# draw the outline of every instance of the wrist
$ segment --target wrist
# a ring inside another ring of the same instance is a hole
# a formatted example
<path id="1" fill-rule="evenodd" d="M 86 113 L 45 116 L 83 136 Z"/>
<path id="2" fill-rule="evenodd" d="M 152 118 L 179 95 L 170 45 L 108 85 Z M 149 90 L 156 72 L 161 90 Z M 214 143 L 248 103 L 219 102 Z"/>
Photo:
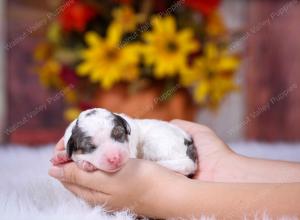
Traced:
<path id="1" fill-rule="evenodd" d="M 215 167 L 213 181 L 216 182 L 245 182 L 246 178 L 246 174 L 244 169 L 247 164 L 247 159 L 245 156 L 239 155 L 232 151 L 229 151 L 222 159 L 221 157 Z"/>
<path id="2" fill-rule="evenodd" d="M 150 211 L 156 210 L 155 216 L 152 217 L 166 219 L 173 218 L 184 217 L 188 211 L 185 206 L 189 201 L 190 196 L 187 195 L 190 190 L 190 184 L 191 180 L 185 177 L 181 176 L 173 179 L 171 181 L 167 181 L 159 187 L 157 189 L 157 196 L 153 197 L 153 199 L 151 203 L 155 205 L 155 208 Z"/>
<path id="3" fill-rule="evenodd" d="M 146 215 L 149 217 L 163 219 L 193 219 L 201 214 L 205 214 L 212 215 L 209 211 L 214 205 L 214 204 L 207 202 L 207 187 L 211 183 L 205 183 L 194 180 L 182 176 L 179 178 L 173 179 L 171 182 L 163 184 L 157 187 L 157 194 L 153 194 L 152 199 L 148 207 L 148 211 L 152 214 Z"/>
<path id="4" fill-rule="evenodd" d="M 173 214 L 177 213 L 176 207 L 177 205 L 173 203 L 179 200 L 177 199 L 184 196 L 184 189 L 186 188 L 187 182 L 191 180 L 186 177 L 168 170 L 168 173 L 164 173 L 164 175 L 152 175 L 147 185 L 147 190 L 144 194 L 141 200 L 142 202 L 139 204 L 140 210 L 137 212 L 142 215 L 153 218 L 167 218 L 174 215 Z"/>

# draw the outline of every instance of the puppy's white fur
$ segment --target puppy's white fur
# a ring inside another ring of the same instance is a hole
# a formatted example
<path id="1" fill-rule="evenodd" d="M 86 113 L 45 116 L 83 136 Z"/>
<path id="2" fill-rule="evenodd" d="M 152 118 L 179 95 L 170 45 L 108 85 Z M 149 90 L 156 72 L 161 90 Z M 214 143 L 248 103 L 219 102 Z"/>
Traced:
<path id="1" fill-rule="evenodd" d="M 197 168 L 197 163 L 190 158 L 187 154 L 187 147 L 184 143 L 184 139 L 191 140 L 191 137 L 183 130 L 167 122 L 158 120 L 144 119 L 134 119 L 124 114 L 120 114 L 114 113 L 125 119 L 128 123 L 131 129 L 131 133 L 128 137 L 128 143 L 113 143 L 119 146 L 128 144 L 129 146 L 130 157 L 150 160 L 154 161 L 163 166 L 185 175 L 194 173 Z M 92 138 L 94 144 L 99 147 L 91 154 L 74 155 L 71 159 L 78 160 L 85 160 L 93 164 L 97 157 L 103 154 L 104 144 L 111 140 L 110 133 L 114 125 L 112 121 L 113 117 L 112 113 L 104 109 L 99 108 L 83 111 L 78 118 L 79 122 L 78 125 L 82 131 Z M 72 130 L 75 125 L 77 120 L 74 120 L 67 129 L 64 137 L 65 143 L 65 147 L 72 134 Z M 93 110 L 95 114 L 90 114 Z"/>

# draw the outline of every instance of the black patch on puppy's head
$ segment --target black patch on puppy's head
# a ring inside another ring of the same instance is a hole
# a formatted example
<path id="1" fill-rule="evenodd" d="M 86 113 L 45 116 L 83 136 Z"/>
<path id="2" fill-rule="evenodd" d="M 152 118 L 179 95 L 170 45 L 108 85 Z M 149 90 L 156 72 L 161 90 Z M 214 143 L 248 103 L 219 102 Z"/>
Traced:
<path id="1" fill-rule="evenodd" d="M 130 135 L 131 131 L 130 125 L 128 123 L 124 118 L 118 115 L 114 114 L 113 115 L 113 124 L 114 124 L 113 128 L 111 132 L 111 138 L 112 138 L 117 141 L 122 143 L 127 142 L 128 142 L 128 135 Z"/>
<path id="2" fill-rule="evenodd" d="M 72 134 L 69 140 L 68 141 L 67 146 L 66 148 L 68 157 L 71 158 L 72 154 L 75 153 L 81 154 L 90 153 L 94 151 L 97 147 L 92 143 L 92 139 L 91 137 L 86 135 L 80 128 L 78 124 L 79 123 L 78 121 L 80 120 L 77 120 L 75 125 L 72 130 Z"/>
<path id="3" fill-rule="evenodd" d="M 196 162 L 197 160 L 197 150 L 193 143 L 193 140 L 184 139 L 184 143 L 187 147 L 186 155 L 193 161 Z"/>
<path id="4" fill-rule="evenodd" d="M 91 110 L 86 114 L 86 117 L 93 115 L 97 113 L 97 110 L 95 109 Z"/>

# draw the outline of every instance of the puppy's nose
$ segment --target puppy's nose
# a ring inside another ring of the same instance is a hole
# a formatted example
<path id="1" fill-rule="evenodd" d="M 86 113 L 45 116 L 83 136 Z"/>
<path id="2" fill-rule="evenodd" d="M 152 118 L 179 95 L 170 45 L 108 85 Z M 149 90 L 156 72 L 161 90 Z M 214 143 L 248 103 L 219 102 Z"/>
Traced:
<path id="1" fill-rule="evenodd" d="M 114 154 L 107 156 L 107 162 L 112 165 L 116 166 L 120 165 L 122 159 L 120 154 L 119 153 L 115 153 L 117 154 Z"/>

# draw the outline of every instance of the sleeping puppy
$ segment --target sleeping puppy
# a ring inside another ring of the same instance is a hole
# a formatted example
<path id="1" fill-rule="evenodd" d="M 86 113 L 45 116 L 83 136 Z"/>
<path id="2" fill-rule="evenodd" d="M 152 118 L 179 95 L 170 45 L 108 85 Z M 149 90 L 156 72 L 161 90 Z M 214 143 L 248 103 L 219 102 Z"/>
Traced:
<path id="1" fill-rule="evenodd" d="M 70 124 L 66 130 L 64 137 L 64 142 L 66 154 L 62 157 L 54 157 L 51 162 L 56 165 L 71 160 L 75 161 L 80 168 L 90 172 L 99 169 L 106 172 L 117 172 L 127 162 L 129 158 L 136 158 L 154 161 L 163 166 L 187 176 L 194 174 L 197 168 L 197 153 L 191 138 L 186 132 L 171 124 L 163 121 L 146 119 L 133 119 L 126 115 L 122 114 L 113 113 L 105 109 L 97 108 L 83 111 L 77 119 Z"/>

